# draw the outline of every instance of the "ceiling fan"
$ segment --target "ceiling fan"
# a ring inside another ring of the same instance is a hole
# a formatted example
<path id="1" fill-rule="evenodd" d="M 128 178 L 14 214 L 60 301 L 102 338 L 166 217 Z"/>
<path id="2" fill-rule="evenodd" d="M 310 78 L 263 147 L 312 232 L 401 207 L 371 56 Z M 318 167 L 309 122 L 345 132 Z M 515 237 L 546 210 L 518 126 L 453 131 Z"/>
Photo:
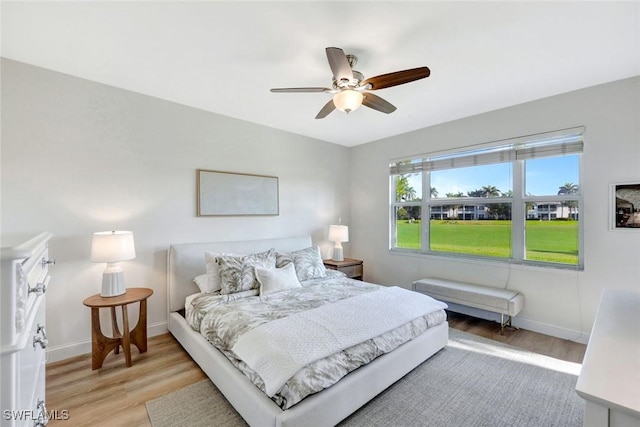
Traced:
<path id="1" fill-rule="evenodd" d="M 396 110 L 395 106 L 380 97 L 368 91 L 382 89 L 407 83 L 430 76 L 430 71 L 428 67 L 420 67 L 381 75 L 365 79 L 362 73 L 353 69 L 357 62 L 357 57 L 353 55 L 346 55 L 342 49 L 334 47 L 326 47 L 327 60 L 333 73 L 333 83 L 331 88 L 321 87 L 273 88 L 269 91 L 276 93 L 310 93 L 321 92 L 334 94 L 332 99 L 322 108 L 315 118 L 320 119 L 324 118 L 336 108 L 347 113 L 354 111 L 362 105 L 389 114 Z"/>

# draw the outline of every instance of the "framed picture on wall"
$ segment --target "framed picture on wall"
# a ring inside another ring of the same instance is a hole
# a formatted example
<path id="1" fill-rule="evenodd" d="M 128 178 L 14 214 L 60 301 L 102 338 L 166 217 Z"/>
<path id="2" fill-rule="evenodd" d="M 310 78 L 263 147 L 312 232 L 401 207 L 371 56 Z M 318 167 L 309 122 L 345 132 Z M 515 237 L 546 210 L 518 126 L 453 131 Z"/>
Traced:
<path id="1" fill-rule="evenodd" d="M 267 215 L 279 215 L 278 177 L 197 169 L 197 216 L 204 216 Z"/>
<path id="2" fill-rule="evenodd" d="M 621 183 L 611 184 L 610 194 L 611 192 L 611 229 L 633 229 L 640 230 L 640 181 L 633 183 Z"/>

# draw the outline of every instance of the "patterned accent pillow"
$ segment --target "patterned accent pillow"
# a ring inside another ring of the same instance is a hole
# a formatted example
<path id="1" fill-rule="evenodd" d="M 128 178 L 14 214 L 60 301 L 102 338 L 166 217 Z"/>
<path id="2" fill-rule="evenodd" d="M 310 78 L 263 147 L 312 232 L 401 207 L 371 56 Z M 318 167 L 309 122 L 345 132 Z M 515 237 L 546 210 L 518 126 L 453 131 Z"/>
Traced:
<path id="1" fill-rule="evenodd" d="M 205 283 L 203 279 L 197 280 L 199 275 L 195 280 L 203 293 L 210 293 L 222 290 L 221 289 L 221 281 L 219 269 L 219 265 L 217 259 L 220 256 L 224 255 L 237 256 L 242 256 L 238 254 L 222 252 L 205 252 L 205 260 L 207 281 Z"/>
<path id="2" fill-rule="evenodd" d="M 326 277 L 326 267 L 324 266 L 319 247 L 317 246 L 307 248 L 289 253 L 277 253 L 276 260 L 276 267 L 281 268 L 292 262 L 293 264 L 299 281 L 307 280 Z"/>
<path id="3" fill-rule="evenodd" d="M 221 293 L 222 295 L 235 293 L 259 288 L 259 284 L 256 279 L 254 271 L 255 267 L 274 268 L 276 263 L 276 254 L 274 248 L 264 252 L 248 255 L 221 255 L 217 257 L 221 282 Z"/>

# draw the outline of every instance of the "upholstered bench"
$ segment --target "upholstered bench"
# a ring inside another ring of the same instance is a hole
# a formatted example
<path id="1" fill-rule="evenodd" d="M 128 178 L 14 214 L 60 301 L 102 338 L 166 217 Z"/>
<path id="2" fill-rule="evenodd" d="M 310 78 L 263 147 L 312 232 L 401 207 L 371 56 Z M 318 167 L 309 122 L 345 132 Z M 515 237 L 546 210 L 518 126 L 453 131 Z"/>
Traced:
<path id="1" fill-rule="evenodd" d="M 524 295 L 516 291 L 449 280 L 434 278 L 426 278 L 413 282 L 412 288 L 413 290 L 430 296 L 435 299 L 485 310 L 501 314 L 501 334 L 504 334 L 504 326 L 511 326 L 512 317 L 517 315 L 522 309 L 524 305 Z M 505 316 L 509 317 L 505 323 Z"/>

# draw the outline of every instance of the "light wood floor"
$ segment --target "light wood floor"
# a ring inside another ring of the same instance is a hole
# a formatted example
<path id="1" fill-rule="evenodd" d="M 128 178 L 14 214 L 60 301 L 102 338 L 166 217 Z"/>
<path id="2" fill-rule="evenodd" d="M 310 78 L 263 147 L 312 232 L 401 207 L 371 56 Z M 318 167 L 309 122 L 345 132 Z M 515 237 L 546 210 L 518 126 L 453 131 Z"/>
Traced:
<path id="1" fill-rule="evenodd" d="M 204 379 L 205 375 L 169 333 L 149 338 L 147 353 L 139 354 L 136 348 L 132 349 L 133 367 L 126 368 L 123 354 L 110 354 L 101 369 L 92 371 L 90 353 L 47 365 L 47 411 L 68 411 L 69 420 L 51 420 L 48 426 L 150 426 L 145 406 L 145 402 Z M 586 346 L 524 330 L 507 330 L 504 336 L 500 336 L 500 326 L 496 323 L 449 312 L 448 316 L 451 327 L 559 359 L 580 363 L 583 358 Z"/>
<path id="2" fill-rule="evenodd" d="M 505 328 L 505 334 L 500 336 L 500 327 L 499 323 L 489 321 L 468 316 L 461 314 L 447 311 L 448 320 L 451 327 L 460 330 L 490 339 L 498 341 L 533 352 L 558 359 L 576 363 L 582 363 L 586 349 L 586 345 L 567 340 L 557 338 L 522 329 L 509 328 Z"/>

